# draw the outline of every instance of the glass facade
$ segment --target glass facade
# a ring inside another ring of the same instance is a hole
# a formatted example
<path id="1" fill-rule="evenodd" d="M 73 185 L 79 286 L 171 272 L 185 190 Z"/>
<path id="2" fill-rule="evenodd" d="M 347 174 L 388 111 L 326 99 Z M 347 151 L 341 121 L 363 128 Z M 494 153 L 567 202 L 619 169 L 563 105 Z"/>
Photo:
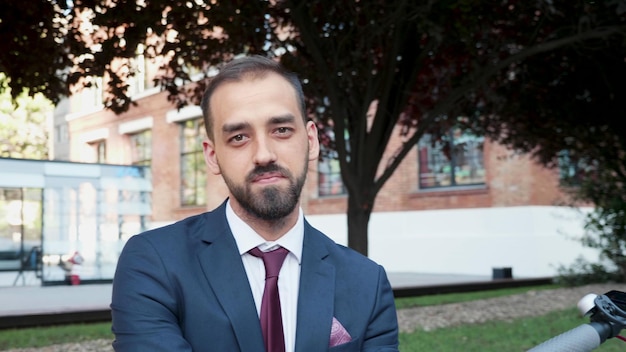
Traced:
<path id="1" fill-rule="evenodd" d="M 5 284 L 18 283 L 20 278 L 24 283 L 26 279 L 25 272 L 39 271 L 38 279 L 41 277 L 41 265 L 38 266 L 42 240 L 42 188 L 0 187 L 0 270 L 8 280 Z"/>
<path id="2" fill-rule="evenodd" d="M 146 223 L 151 211 L 150 203 L 151 183 L 144 167 L 12 159 L 0 159 L 0 170 L 8 170 L 0 173 L 0 271 L 23 274 L 22 279 L 34 270 L 43 284 L 67 281 L 69 273 L 76 273 L 84 281 L 112 280 L 119 255 L 128 238 L 147 229 Z M 71 265 L 71 261 L 78 256 L 82 259 L 80 265 Z M 36 271 L 32 264 L 40 264 Z"/>

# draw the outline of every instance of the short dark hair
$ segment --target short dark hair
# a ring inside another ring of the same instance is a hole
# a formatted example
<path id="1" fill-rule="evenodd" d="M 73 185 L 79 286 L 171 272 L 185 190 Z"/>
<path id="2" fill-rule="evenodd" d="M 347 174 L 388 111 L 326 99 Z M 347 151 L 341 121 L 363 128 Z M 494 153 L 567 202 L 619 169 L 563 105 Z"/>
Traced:
<path id="1" fill-rule="evenodd" d="M 295 91 L 302 116 L 305 122 L 307 122 L 305 100 L 301 83 L 296 74 L 288 71 L 275 61 L 265 57 L 256 55 L 239 58 L 232 61 L 225 65 L 216 76 L 211 79 L 203 95 L 201 107 L 208 139 L 213 140 L 213 125 L 211 113 L 210 99 L 217 88 L 224 83 L 233 82 L 239 82 L 246 78 L 262 78 L 268 73 L 274 73 L 279 75 L 288 81 Z"/>

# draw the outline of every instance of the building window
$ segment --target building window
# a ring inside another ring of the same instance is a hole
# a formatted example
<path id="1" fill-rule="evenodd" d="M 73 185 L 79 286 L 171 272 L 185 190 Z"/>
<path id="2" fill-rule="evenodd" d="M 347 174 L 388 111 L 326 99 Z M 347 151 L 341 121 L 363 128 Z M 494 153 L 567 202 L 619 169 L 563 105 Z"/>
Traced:
<path id="1" fill-rule="evenodd" d="M 341 177 L 339 160 L 336 159 L 336 152 L 331 155 L 321 158 L 318 163 L 318 195 L 321 197 L 330 196 L 345 195 L 346 191 Z"/>
<path id="2" fill-rule="evenodd" d="M 483 154 L 484 137 L 480 137 L 465 133 L 458 129 L 454 129 L 444 136 L 441 141 L 434 141 L 430 135 L 425 135 L 418 144 L 419 185 L 419 189 L 428 189 L 442 187 L 452 187 L 476 185 L 481 185 L 485 183 L 485 172 Z"/>
<path id="3" fill-rule="evenodd" d="M 55 142 L 60 143 L 64 143 L 69 141 L 69 136 L 67 123 L 62 123 L 64 124 L 56 125 L 55 128 Z"/>
<path id="4" fill-rule="evenodd" d="M 95 83 L 93 87 L 93 97 L 94 101 L 93 105 L 97 107 L 103 106 L 104 102 L 104 79 L 101 77 L 96 77 L 95 79 Z"/>
<path id="5" fill-rule="evenodd" d="M 584 160 L 575 157 L 575 154 L 567 150 L 563 150 L 557 154 L 559 174 L 559 181 L 562 186 L 567 186 L 571 187 L 580 186 L 586 175 L 592 168 Z"/>
<path id="6" fill-rule="evenodd" d="M 343 183 L 341 175 L 341 170 L 338 152 L 331 147 L 329 147 L 320 143 L 321 153 L 318 163 L 318 197 L 339 196 L 346 195 L 347 191 Z M 320 133 L 328 137 L 332 143 L 334 143 L 335 137 L 334 131 L 331 126 L 327 126 Z M 344 131 L 344 138 L 346 142 L 346 149 L 350 151 L 349 136 L 348 131 Z"/>
<path id="7" fill-rule="evenodd" d="M 95 162 L 98 163 L 106 163 L 106 140 L 99 140 L 92 143 L 91 144 L 94 149 L 96 158 Z"/>
<path id="8" fill-rule="evenodd" d="M 133 134 L 129 136 L 131 144 L 131 164 L 134 165 L 150 166 L 152 157 L 152 135 L 151 130 L 146 130 L 141 132 Z"/>
<path id="9" fill-rule="evenodd" d="M 186 206 L 195 206 L 206 205 L 206 168 L 203 154 L 202 143 L 204 139 L 204 123 L 202 118 L 183 121 L 181 124 L 181 205 Z"/>
<path id="10" fill-rule="evenodd" d="M 128 92 L 129 96 L 136 96 L 144 92 L 149 86 L 149 81 L 147 75 L 147 62 L 144 53 L 145 48 L 143 44 L 139 43 L 137 49 L 137 55 L 129 60 L 128 73 L 129 74 L 128 81 Z"/>
<path id="11" fill-rule="evenodd" d="M 100 108 L 103 106 L 104 98 L 104 81 L 102 77 L 91 76 L 87 78 L 88 81 L 85 87 L 81 92 L 81 96 L 77 103 L 79 104 L 81 109 L 87 109 Z"/>

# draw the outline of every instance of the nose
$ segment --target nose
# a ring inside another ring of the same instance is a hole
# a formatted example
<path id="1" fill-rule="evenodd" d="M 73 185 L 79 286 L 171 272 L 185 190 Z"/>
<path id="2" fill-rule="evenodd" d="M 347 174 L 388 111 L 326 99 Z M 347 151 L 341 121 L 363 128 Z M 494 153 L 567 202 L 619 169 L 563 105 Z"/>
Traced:
<path id="1" fill-rule="evenodd" d="M 271 144 L 271 142 L 264 138 L 258 138 L 256 145 L 256 150 L 254 156 L 254 163 L 257 165 L 267 165 L 276 162 L 276 155 Z"/>

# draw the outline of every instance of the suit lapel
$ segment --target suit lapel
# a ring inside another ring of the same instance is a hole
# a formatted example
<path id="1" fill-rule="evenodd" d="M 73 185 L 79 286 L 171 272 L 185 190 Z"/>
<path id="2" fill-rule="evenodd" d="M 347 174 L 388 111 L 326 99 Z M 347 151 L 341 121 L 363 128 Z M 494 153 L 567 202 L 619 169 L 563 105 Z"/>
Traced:
<path id="1" fill-rule="evenodd" d="M 203 271 L 219 302 L 228 316 L 242 351 L 254 351 L 263 345 L 263 338 L 255 305 L 246 274 L 236 244 L 224 215 L 224 205 L 210 214 L 209 222 L 214 230 L 204 230 L 203 241 L 209 243 L 203 250 L 199 251 L 198 258 Z"/>
<path id="2" fill-rule="evenodd" d="M 303 248 L 298 305 L 296 340 L 296 351 L 328 351 L 331 326 L 334 309 L 335 283 L 335 267 L 323 260 L 328 256 L 328 251 L 322 239 L 317 237 L 321 236 L 306 222 Z"/>

